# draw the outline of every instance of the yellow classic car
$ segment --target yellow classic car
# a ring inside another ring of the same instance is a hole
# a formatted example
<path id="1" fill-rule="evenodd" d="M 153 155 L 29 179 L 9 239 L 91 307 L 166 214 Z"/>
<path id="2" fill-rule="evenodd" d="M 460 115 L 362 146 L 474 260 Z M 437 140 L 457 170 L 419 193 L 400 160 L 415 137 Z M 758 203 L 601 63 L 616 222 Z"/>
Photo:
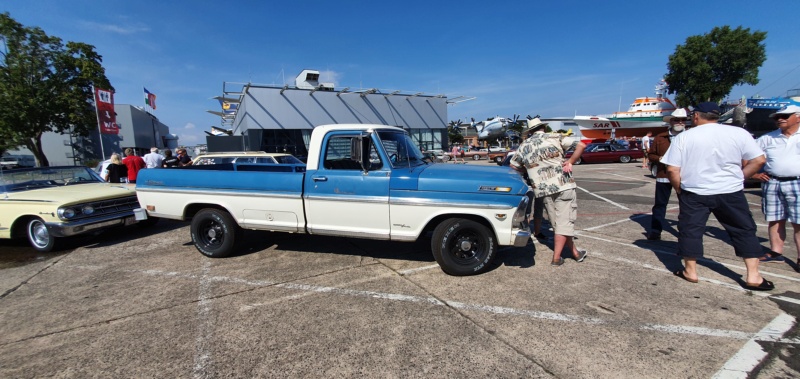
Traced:
<path id="1" fill-rule="evenodd" d="M 61 238 L 98 231 L 112 227 L 136 224 L 133 209 L 138 207 L 134 185 L 106 183 L 92 170 L 87 167 L 77 166 L 63 166 L 4 170 L 0 171 L 0 238 L 27 238 L 33 248 L 44 253 L 56 249 Z"/>

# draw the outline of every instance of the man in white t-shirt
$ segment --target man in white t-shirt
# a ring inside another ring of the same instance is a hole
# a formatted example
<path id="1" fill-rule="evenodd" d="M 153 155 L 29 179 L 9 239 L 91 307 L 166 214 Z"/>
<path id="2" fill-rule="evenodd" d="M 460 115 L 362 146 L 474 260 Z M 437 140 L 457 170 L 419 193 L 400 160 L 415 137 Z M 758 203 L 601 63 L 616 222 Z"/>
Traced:
<path id="1" fill-rule="evenodd" d="M 752 177 L 762 181 L 762 210 L 768 223 L 769 240 L 771 252 L 762 257 L 761 261 L 785 261 L 782 256 L 786 237 L 786 224 L 787 220 L 791 223 L 793 230 L 793 237 L 798 254 L 798 262 L 794 269 L 800 272 L 800 163 L 800 106 L 789 105 L 769 116 L 776 121 L 777 129 L 760 137 L 757 142 L 766 155 L 767 162 L 762 173 L 758 173 Z"/>
<path id="2" fill-rule="evenodd" d="M 649 168 L 648 152 L 652 138 L 652 132 L 648 131 L 646 135 L 642 137 L 641 144 L 641 148 L 643 152 L 643 159 L 642 168 Z"/>
<path id="3" fill-rule="evenodd" d="M 676 136 L 661 161 L 667 168 L 668 177 L 680 201 L 678 253 L 683 258 L 685 269 L 673 272 L 676 276 L 693 283 L 698 283 L 697 260 L 703 256 L 703 239 L 709 214 L 713 213 L 729 235 L 736 255 L 743 258 L 747 270 L 744 287 L 751 290 L 765 291 L 775 289 L 774 284 L 762 277 L 759 271 L 759 258 L 764 255 L 756 234 L 756 226 L 743 191 L 743 178 L 753 176 L 766 162 L 763 152 L 747 131 L 739 127 L 717 124 L 721 112 L 717 103 L 699 103 L 694 109 L 692 120 L 694 127 Z M 748 162 L 742 167 L 742 161 Z"/>
<path id="4" fill-rule="evenodd" d="M 161 167 L 164 157 L 158 153 L 158 148 L 153 146 L 150 150 L 151 152 L 143 156 L 146 166 L 146 168 L 154 168 Z"/>

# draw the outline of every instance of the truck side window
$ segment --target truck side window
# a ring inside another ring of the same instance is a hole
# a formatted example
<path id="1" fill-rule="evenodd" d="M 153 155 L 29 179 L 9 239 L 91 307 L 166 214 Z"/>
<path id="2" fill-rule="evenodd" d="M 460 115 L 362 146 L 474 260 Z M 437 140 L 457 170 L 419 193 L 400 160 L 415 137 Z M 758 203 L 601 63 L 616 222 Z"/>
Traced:
<path id="1" fill-rule="evenodd" d="M 361 165 L 357 162 L 352 160 L 350 149 L 352 136 L 334 136 L 329 139 L 327 143 L 323 165 L 324 168 L 338 170 L 362 170 Z M 368 169 L 370 171 L 379 169 L 383 166 L 374 144 L 371 147 L 370 159 L 371 165 Z"/>

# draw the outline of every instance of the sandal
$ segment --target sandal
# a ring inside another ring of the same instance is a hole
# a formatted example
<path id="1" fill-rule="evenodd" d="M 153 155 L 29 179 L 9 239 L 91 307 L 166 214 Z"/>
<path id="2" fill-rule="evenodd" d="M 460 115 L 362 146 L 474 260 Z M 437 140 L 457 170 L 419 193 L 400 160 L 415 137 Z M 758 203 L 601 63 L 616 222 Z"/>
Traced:
<path id="1" fill-rule="evenodd" d="M 762 281 L 760 284 L 750 283 L 745 282 L 745 288 L 748 289 L 756 291 L 769 291 L 774 289 L 775 288 L 774 283 L 771 282 L 763 278 L 762 277 Z"/>
<path id="2" fill-rule="evenodd" d="M 560 266 L 564 264 L 564 258 L 562 257 L 560 257 L 558 261 L 553 261 L 551 262 L 551 266 Z"/>
<path id="3" fill-rule="evenodd" d="M 770 251 L 763 256 L 759 258 L 760 263 L 761 262 L 783 262 L 786 260 L 785 259 L 782 254 L 772 251 Z"/>
<path id="4" fill-rule="evenodd" d="M 686 277 L 683 270 L 681 270 L 673 272 L 674 275 L 691 283 L 698 283 L 699 280 L 697 279 L 693 279 Z"/>

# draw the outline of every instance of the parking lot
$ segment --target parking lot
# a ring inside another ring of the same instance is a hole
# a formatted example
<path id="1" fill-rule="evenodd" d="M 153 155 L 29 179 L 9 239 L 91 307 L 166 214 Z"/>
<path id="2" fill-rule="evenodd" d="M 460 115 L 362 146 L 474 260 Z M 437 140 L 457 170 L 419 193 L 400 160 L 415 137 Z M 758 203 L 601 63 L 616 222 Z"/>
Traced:
<path id="1" fill-rule="evenodd" d="M 639 162 L 624 164 L 587 164 L 574 167 L 579 188 L 578 247 L 590 251 L 585 263 L 569 260 L 561 267 L 551 267 L 552 241 L 533 241 L 524 248 L 501 248 L 494 269 L 475 277 L 452 277 L 441 272 L 430 253 L 430 240 L 405 243 L 247 231 L 247 249 L 232 258 L 211 259 L 201 256 L 192 245 L 187 223 L 164 220 L 151 229 L 131 227 L 76 241 L 70 249 L 51 254 L 37 254 L 23 241 L 0 241 L 0 377 L 197 377 L 504 377 L 610 378 L 739 377 L 763 378 L 800 377 L 800 273 L 795 272 L 796 248 L 788 237 L 785 253 L 793 262 L 761 264 L 762 274 L 777 285 L 775 291 L 760 293 L 743 290 L 744 263 L 736 257 L 720 224 L 710 219 L 705 238 L 705 260 L 700 261 L 700 282 L 693 285 L 670 274 L 682 266 L 676 254 L 677 200 L 673 194 L 667 216 L 671 226 L 658 242 L 645 240 L 655 183 Z M 760 210 L 760 189 L 746 189 L 763 247 L 768 247 L 766 224 Z M 494 165 L 486 161 L 468 161 L 468 165 Z"/>

